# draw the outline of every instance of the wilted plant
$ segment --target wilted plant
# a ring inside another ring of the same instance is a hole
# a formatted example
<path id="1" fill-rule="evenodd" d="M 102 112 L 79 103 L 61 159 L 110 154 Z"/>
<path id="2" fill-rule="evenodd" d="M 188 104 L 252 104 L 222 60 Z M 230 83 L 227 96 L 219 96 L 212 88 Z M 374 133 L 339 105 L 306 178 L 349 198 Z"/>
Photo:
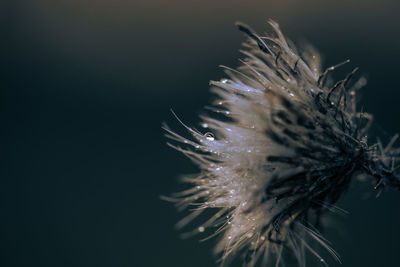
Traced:
<path id="1" fill-rule="evenodd" d="M 202 116 L 202 125 L 207 129 L 203 133 L 182 123 L 192 137 L 186 138 L 164 126 L 169 138 L 184 146 L 168 144 L 187 156 L 201 168 L 201 174 L 184 177 L 185 182 L 190 183 L 193 187 L 166 199 L 174 201 L 179 208 L 195 207 L 193 212 L 177 224 L 180 228 L 209 208 L 216 212 L 189 235 L 214 227 L 213 235 L 219 235 L 220 239 L 215 251 L 221 254 L 222 265 L 239 252 L 244 252 L 246 265 L 252 266 L 259 262 L 263 265 L 272 259 L 278 266 L 282 261 L 282 251 L 286 251 L 296 258 L 300 266 L 306 266 L 305 254 L 308 250 L 326 265 L 325 261 L 317 252 L 315 246 L 324 246 L 339 262 L 339 257 L 320 233 L 325 212 L 338 210 L 335 204 L 348 187 L 355 174 L 371 178 L 375 183 L 375 188 L 379 194 L 384 187 L 400 188 L 400 180 L 395 168 L 400 150 L 391 148 L 397 135 L 384 148 L 380 141 L 369 145 L 367 133 L 373 119 L 370 114 L 357 110 L 356 99 L 358 91 L 365 83 L 365 78 L 350 82 L 358 68 L 352 71 L 342 80 L 335 82 L 329 77 L 329 73 L 349 60 L 322 71 L 319 54 L 309 45 L 300 55 L 294 46 L 285 39 L 277 23 L 269 21 L 274 33 L 264 37 L 257 34 L 245 24 L 237 23 L 238 28 L 249 37 L 242 52 L 245 56 L 241 66 L 235 69 L 223 66 L 229 79 L 212 82 L 212 91 L 219 97 L 209 109 L 217 114 L 213 117 Z"/>

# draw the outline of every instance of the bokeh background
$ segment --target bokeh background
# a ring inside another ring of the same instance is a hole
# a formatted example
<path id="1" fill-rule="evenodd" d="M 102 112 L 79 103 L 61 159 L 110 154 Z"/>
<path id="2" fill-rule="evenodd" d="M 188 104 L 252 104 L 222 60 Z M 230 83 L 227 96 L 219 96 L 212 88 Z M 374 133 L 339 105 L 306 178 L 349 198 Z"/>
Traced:
<path id="1" fill-rule="evenodd" d="M 386 143 L 392 134 L 400 131 L 399 119 L 400 5 L 397 0 L 379 0 L 246 1 L 120 0 L 3 0 L 0 4 L 0 120 L 1 124 L 0 225 L 0 266 L 217 266 L 211 252 L 216 240 L 201 243 L 198 236 L 183 241 L 173 226 L 184 214 L 178 213 L 171 204 L 160 200 L 159 196 L 177 191 L 182 187 L 178 182 L 179 174 L 195 172 L 196 168 L 185 158 L 165 145 L 161 124 L 164 120 L 176 129 L 180 128 L 170 112 L 171 107 L 187 124 L 196 126 L 201 109 L 215 97 L 208 90 L 208 80 L 223 78 L 223 73 L 217 65 L 238 66 L 238 49 L 245 36 L 234 28 L 234 21 L 241 20 L 261 32 L 266 29 L 268 17 L 279 22 L 286 35 L 296 42 L 306 40 L 313 44 L 323 53 L 326 67 L 351 57 L 352 63 L 336 73 L 339 77 L 357 65 L 369 81 L 361 96 L 364 109 L 374 114 L 376 123 L 371 138 L 378 134 Z M 399 266 L 400 213 L 400 193 L 388 191 L 376 200 L 371 186 L 354 183 L 340 206 L 351 212 L 346 218 L 337 215 L 337 224 L 325 234 L 342 257 L 343 266 Z M 329 259 L 331 266 L 341 266 Z M 365 192 L 373 192 L 367 199 Z"/>

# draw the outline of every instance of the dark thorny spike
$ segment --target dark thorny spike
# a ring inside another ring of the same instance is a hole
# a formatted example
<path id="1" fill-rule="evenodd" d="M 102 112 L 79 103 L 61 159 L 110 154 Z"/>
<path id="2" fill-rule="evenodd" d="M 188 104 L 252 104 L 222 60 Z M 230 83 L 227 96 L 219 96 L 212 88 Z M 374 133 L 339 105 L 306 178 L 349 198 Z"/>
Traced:
<path id="1" fill-rule="evenodd" d="M 275 55 L 270 49 L 266 43 L 247 25 L 240 22 L 236 22 L 236 26 L 237 26 L 239 30 L 245 33 L 251 38 L 256 41 L 260 49 L 265 52 L 271 54 L 274 58 L 275 56 Z"/>

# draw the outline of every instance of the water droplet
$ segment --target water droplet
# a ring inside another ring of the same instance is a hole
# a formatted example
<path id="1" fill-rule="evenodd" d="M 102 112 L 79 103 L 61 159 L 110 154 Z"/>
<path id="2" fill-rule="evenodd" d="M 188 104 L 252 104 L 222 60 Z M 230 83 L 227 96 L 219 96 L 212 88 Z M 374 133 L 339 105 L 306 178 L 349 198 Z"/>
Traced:
<path id="1" fill-rule="evenodd" d="M 227 83 L 229 81 L 226 79 L 221 80 L 222 83 Z"/>
<path id="2" fill-rule="evenodd" d="M 206 229 L 202 226 L 198 227 L 198 229 L 199 232 L 204 232 L 205 230 Z"/>
<path id="3" fill-rule="evenodd" d="M 262 236 L 259 238 L 263 241 L 266 239 L 264 238 L 266 237 Z"/>
<path id="4" fill-rule="evenodd" d="M 210 132 L 208 132 L 204 135 L 205 137 L 208 141 L 214 141 L 215 137 L 214 139 L 214 135 Z"/>
<path id="5" fill-rule="evenodd" d="M 232 239 L 232 236 L 229 235 L 228 238 L 229 240 Z"/>
<path id="6" fill-rule="evenodd" d="M 201 147 L 198 145 L 196 145 L 195 148 L 197 148 L 197 149 Z"/>
<path id="7" fill-rule="evenodd" d="M 315 92 L 314 88 L 311 88 L 310 91 L 314 93 Z"/>
<path id="8" fill-rule="evenodd" d="M 288 94 L 293 97 L 295 95 L 292 93 Z"/>
<path id="9" fill-rule="evenodd" d="M 202 123 L 201 125 L 203 128 L 207 128 L 210 126 L 206 123 Z"/>

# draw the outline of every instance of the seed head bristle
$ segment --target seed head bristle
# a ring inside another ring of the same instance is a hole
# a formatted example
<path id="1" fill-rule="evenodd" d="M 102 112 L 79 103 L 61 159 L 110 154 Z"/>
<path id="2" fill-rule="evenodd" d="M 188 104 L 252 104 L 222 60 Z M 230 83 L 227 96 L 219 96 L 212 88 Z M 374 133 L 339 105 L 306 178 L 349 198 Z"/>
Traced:
<path id="1" fill-rule="evenodd" d="M 185 154 L 202 170 L 199 175 L 183 177 L 193 187 L 167 200 L 173 200 L 179 208 L 197 207 L 192 213 L 177 224 L 182 228 L 203 213 L 207 208 L 216 212 L 188 235 L 212 231 L 211 236 L 220 236 L 215 250 L 221 257 L 221 265 L 226 265 L 236 253 L 243 253 L 246 266 L 262 265 L 274 260 L 277 266 L 285 259 L 281 255 L 284 250 L 293 256 L 300 266 L 306 266 L 305 255 L 307 251 L 317 257 L 323 265 L 328 265 L 318 252 L 318 247 L 324 248 L 339 262 L 339 257 L 320 233 L 327 211 L 341 211 L 334 205 L 347 189 L 355 173 L 374 179 L 379 193 L 386 185 L 400 190 L 400 184 L 397 169 L 400 150 L 393 147 L 397 134 L 385 148 L 380 141 L 372 145 L 368 144 L 367 134 L 372 121 L 372 115 L 356 108 L 358 90 L 365 84 L 365 78 L 352 82 L 358 67 L 337 83 L 329 82 L 329 73 L 350 61 L 346 60 L 322 71 L 320 57 L 311 46 L 306 47 L 302 54 L 298 54 L 296 49 L 285 39 L 277 23 L 269 20 L 273 33 L 262 37 L 244 23 L 236 23 L 237 28 L 247 35 L 248 39 L 244 45 L 242 65 L 235 69 L 223 67 L 228 78 L 211 82 L 213 92 L 217 95 L 217 99 L 209 109 L 218 114 L 212 117 L 203 115 L 204 134 L 186 125 L 178 119 L 191 136 L 187 138 L 164 126 L 168 137 L 177 144 L 169 145 Z"/>

